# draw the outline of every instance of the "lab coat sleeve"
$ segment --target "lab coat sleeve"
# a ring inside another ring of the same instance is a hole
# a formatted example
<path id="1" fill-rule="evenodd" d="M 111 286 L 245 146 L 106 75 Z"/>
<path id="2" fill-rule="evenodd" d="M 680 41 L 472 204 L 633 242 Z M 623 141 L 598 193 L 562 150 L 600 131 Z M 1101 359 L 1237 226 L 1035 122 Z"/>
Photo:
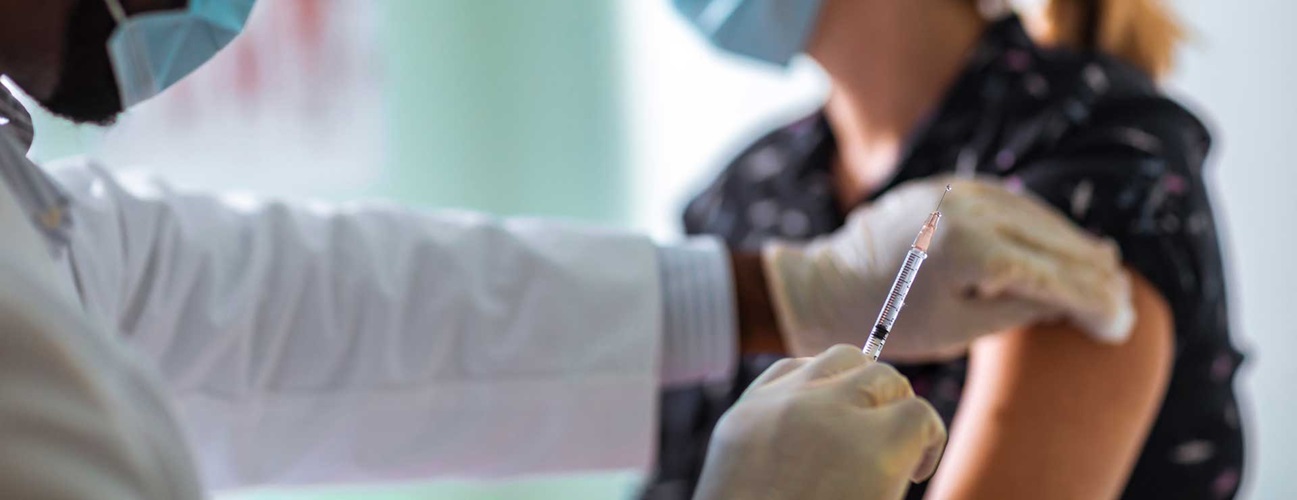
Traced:
<path id="1" fill-rule="evenodd" d="M 738 361 L 736 298 L 729 254 L 723 243 L 712 237 L 701 236 L 659 247 L 658 256 L 663 305 L 663 341 L 660 376 L 662 387 L 668 387 L 706 383 L 726 383 L 732 381 Z"/>
<path id="2" fill-rule="evenodd" d="M 125 340 L 152 360 L 163 374 L 207 484 L 212 487 L 491 476 L 604 469 L 646 469 L 652 460 L 662 309 L 654 245 L 644 238 L 568 225 L 522 220 L 500 220 L 467 213 L 422 213 L 384 205 L 312 206 L 186 193 L 149 179 L 113 175 L 88 160 L 56 165 L 51 171 L 73 198 L 72 260 L 82 298 L 91 313 L 111 320 Z"/>

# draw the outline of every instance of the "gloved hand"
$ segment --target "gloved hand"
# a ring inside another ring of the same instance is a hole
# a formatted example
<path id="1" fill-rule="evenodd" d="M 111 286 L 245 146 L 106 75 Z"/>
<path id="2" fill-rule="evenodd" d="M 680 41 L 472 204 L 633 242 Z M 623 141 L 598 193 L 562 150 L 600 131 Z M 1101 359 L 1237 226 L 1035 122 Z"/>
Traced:
<path id="1" fill-rule="evenodd" d="M 911 482 L 927 479 L 935 470 L 948 435 L 940 417 L 927 402 L 914 396 L 908 381 L 888 365 L 872 362 L 855 346 L 838 345 L 815 358 L 784 359 L 763 373 L 720 420 L 713 434 L 695 500 L 734 500 L 901 499 Z"/>
<path id="2" fill-rule="evenodd" d="M 805 244 L 772 243 L 763 250 L 764 266 L 779 325 L 792 355 L 807 355 L 837 343 L 864 344 L 916 233 L 929 213 L 933 211 L 947 183 L 953 186 L 940 209 L 943 215 L 928 254 L 883 349 L 883 358 L 895 360 L 937 360 L 961 355 L 978 336 L 1055 319 L 1069 319 L 1100 342 L 1117 343 L 1126 340 L 1134 320 L 1129 287 L 1116 246 L 1082 231 L 1059 213 L 1026 194 L 1016 194 L 990 181 L 938 178 L 905 184 L 851 214 L 843 229 Z"/>

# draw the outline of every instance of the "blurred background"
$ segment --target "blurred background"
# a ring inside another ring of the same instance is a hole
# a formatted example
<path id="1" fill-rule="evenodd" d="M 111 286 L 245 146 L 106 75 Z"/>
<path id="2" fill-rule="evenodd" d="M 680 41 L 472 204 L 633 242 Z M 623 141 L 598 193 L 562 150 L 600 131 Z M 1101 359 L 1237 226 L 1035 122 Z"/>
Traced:
<path id="1" fill-rule="evenodd" d="M 678 21 L 664 0 L 262 0 L 246 34 L 207 67 L 165 95 L 131 112 L 112 128 L 76 127 L 36 112 L 37 139 L 31 154 L 39 162 L 77 154 L 93 154 L 117 166 L 157 170 L 181 185 L 298 198 L 347 199 L 384 197 L 432 207 L 466 207 L 495 213 L 552 215 L 646 231 L 661 239 L 677 237 L 680 205 L 748 138 L 815 107 L 825 92 L 823 77 L 804 60 L 785 73 L 716 55 Z M 1236 339 L 1249 356 L 1242 375 L 1250 444 L 1244 498 L 1295 498 L 1297 488 L 1297 400 L 1290 389 L 1297 365 L 1281 357 L 1297 350 L 1291 302 L 1297 270 L 1289 254 L 1297 240 L 1288 230 L 1297 211 L 1290 122 L 1297 113 L 1296 3 L 1285 0 L 1220 1 L 1171 0 L 1194 33 L 1170 88 L 1207 119 L 1217 136 L 1209 173 L 1227 242 Z M 226 499 L 626 498 L 638 479 L 632 471 L 606 471 L 574 477 L 530 478 L 489 485 L 471 481 L 298 491 L 232 492 Z"/>

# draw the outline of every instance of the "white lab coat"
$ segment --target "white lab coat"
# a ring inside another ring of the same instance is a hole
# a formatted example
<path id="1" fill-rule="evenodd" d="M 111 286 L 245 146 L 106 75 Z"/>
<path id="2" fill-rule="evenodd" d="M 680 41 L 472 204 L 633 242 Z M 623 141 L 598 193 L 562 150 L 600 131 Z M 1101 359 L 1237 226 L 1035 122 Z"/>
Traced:
<path id="1" fill-rule="evenodd" d="M 49 245 L 30 222 L 7 183 L 0 181 L 0 336 L 0 498 L 47 500 L 153 500 L 198 498 L 202 496 L 192 458 L 152 369 L 109 333 L 105 324 L 92 322 L 82 308 L 60 262 L 52 258 Z M 23 161 L 20 154 L 7 147 L 7 138 L 0 135 L 0 161 Z"/>
<path id="2" fill-rule="evenodd" d="M 50 168 L 73 201 L 69 272 L 39 273 L 49 289 L 64 287 L 48 276 L 68 276 L 84 309 L 82 329 L 94 329 L 129 346 L 145 369 L 156 369 L 206 487 L 491 476 L 596 469 L 647 468 L 652 459 L 662 310 L 654 245 L 641 237 L 539 221 L 500 220 L 472 214 L 421 213 L 382 204 L 323 208 L 179 192 L 147 179 L 118 178 L 92 162 L 79 159 Z M 153 421 L 170 421 L 158 404 L 141 405 L 138 398 L 155 398 L 146 389 L 98 399 L 106 414 L 150 414 Z M 155 459 L 186 455 L 185 444 L 161 432 L 143 434 Z M 50 325 L 45 342 L 75 344 L 87 339 L 70 326 Z M 46 316 L 68 315 L 71 308 L 49 306 Z M 11 221 L 0 220 L 0 235 L 14 234 Z M 0 296 L 0 306 L 17 306 L 11 293 Z M 80 366 L 82 376 L 99 377 L 93 366 Z M 89 349 L 84 363 L 100 363 Z M 14 283 L 0 273 L 0 288 Z"/>

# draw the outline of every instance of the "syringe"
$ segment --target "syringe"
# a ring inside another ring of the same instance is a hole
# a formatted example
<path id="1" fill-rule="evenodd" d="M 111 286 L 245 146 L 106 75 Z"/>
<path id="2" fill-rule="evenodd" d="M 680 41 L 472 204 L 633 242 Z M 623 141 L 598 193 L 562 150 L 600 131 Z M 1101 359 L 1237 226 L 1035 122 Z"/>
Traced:
<path id="1" fill-rule="evenodd" d="M 950 192 L 951 186 L 947 185 L 936 209 L 929 215 L 915 239 L 892 286 L 873 329 L 863 351 L 876 361 L 902 307 L 906 296 L 921 265 L 927 256 L 927 251 L 941 216 L 940 208 L 946 194 Z"/>

